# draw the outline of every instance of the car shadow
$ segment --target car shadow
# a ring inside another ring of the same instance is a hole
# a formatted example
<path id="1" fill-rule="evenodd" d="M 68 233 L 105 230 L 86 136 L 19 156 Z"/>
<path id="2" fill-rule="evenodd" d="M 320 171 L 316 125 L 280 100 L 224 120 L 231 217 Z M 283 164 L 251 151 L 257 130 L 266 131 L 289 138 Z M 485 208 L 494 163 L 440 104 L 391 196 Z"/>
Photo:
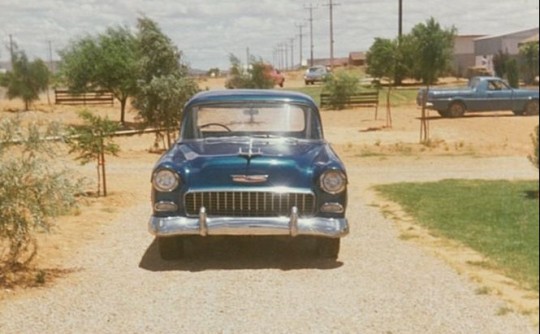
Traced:
<path id="1" fill-rule="evenodd" d="M 315 243 L 313 239 L 299 237 L 295 238 L 274 237 L 224 236 L 214 237 L 190 237 L 184 244 L 185 253 L 183 260 L 165 261 L 160 257 L 156 238 L 147 248 L 140 262 L 139 267 L 149 271 L 186 271 L 197 272 L 209 270 L 228 270 L 267 269 L 271 268 L 283 270 L 314 269 L 326 270 L 341 267 L 344 263 L 334 260 L 316 258 L 315 252 Z"/>
<path id="2" fill-rule="evenodd" d="M 463 119 L 486 118 L 496 118 L 519 117 L 528 117 L 526 116 L 517 116 L 512 113 L 489 112 L 475 113 L 468 112 L 461 117 L 457 117 L 453 118 L 449 117 L 443 117 L 437 114 L 433 114 L 427 117 L 426 116 L 426 120 L 457 120 Z M 416 117 L 417 120 L 421 120 L 421 117 Z"/>

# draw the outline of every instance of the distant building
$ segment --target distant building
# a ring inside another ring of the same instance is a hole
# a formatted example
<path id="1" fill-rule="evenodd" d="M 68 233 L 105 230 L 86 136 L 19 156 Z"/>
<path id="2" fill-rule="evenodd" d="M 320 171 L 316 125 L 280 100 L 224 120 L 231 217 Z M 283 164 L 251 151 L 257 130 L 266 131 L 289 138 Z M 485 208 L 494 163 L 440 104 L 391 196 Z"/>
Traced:
<path id="1" fill-rule="evenodd" d="M 506 52 L 510 55 L 517 55 L 519 52 L 519 46 L 523 41 L 534 37 L 538 38 L 539 31 L 539 27 L 535 28 L 516 32 L 503 34 L 499 35 L 487 36 L 475 39 L 474 44 L 475 50 L 475 54 L 480 57 L 483 55 L 494 55 L 500 52 L 498 51 Z"/>
<path id="2" fill-rule="evenodd" d="M 519 46 L 527 41 L 534 41 L 534 39 L 538 40 L 539 31 L 539 27 L 530 29 L 498 35 L 487 36 L 478 38 L 474 40 L 474 44 L 476 59 L 475 66 L 482 66 L 482 64 L 487 58 L 488 70 L 492 71 L 493 67 L 493 57 L 500 52 L 507 53 L 511 56 L 517 56 L 519 53 Z"/>
<path id="3" fill-rule="evenodd" d="M 366 63 L 366 56 L 365 52 L 355 51 L 349 53 L 348 65 L 351 66 L 364 66 Z"/>
<path id="4" fill-rule="evenodd" d="M 469 68 L 476 66 L 476 61 L 475 46 L 474 41 L 479 38 L 483 37 L 485 35 L 461 35 L 455 37 L 454 42 L 453 70 L 454 75 L 458 77 L 466 77 L 468 72 Z"/>

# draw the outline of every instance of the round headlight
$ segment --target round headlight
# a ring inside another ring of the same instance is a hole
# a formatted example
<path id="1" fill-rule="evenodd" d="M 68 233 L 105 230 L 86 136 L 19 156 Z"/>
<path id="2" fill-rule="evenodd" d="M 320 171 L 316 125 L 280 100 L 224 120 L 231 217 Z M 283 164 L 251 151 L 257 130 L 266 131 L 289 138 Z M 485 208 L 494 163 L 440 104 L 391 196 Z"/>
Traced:
<path id="1" fill-rule="evenodd" d="M 347 182 L 346 177 L 342 171 L 336 170 L 325 171 L 321 176 L 320 181 L 321 188 L 326 192 L 332 194 L 336 194 L 341 192 L 345 190 Z"/>
<path id="2" fill-rule="evenodd" d="M 163 169 L 155 172 L 153 176 L 153 180 L 152 182 L 155 189 L 161 192 L 169 192 L 175 190 L 179 184 L 180 179 L 177 173 L 171 170 L 167 169 Z"/>

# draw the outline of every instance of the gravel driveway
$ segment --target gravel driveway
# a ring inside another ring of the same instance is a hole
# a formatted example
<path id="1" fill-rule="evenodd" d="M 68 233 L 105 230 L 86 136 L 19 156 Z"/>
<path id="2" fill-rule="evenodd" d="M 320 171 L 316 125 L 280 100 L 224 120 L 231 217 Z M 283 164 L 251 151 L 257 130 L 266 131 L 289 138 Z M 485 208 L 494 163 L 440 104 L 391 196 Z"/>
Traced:
<path id="1" fill-rule="evenodd" d="M 478 287 L 438 258 L 406 241 L 401 240 L 393 222 L 386 219 L 372 204 L 367 188 L 372 183 L 482 175 L 488 168 L 500 166 L 502 159 L 471 159 L 469 166 L 453 165 L 450 159 L 436 160 L 445 165 L 445 174 L 431 175 L 433 158 L 394 174 L 390 165 L 383 176 L 378 167 L 357 160 L 347 163 L 351 181 L 348 215 L 352 228 L 351 234 L 342 240 L 342 249 L 338 261 L 323 261 L 310 257 L 310 242 L 303 240 L 292 243 L 288 240 L 265 238 L 219 238 L 208 241 L 195 240 L 190 246 L 188 261 L 166 262 L 159 259 L 156 246 L 146 229 L 146 220 L 150 213 L 148 200 L 135 204 L 116 221 L 103 227 L 100 238 L 89 242 L 77 250 L 64 267 L 81 269 L 57 281 L 52 287 L 32 291 L 0 302 L 0 333 L 426 333 L 538 333 L 538 328 L 531 325 L 530 320 L 514 312 L 502 314 L 507 305 L 495 297 L 476 293 Z M 513 174 L 500 177 L 534 177 L 535 171 L 516 174 L 516 170 L 528 170 L 526 158 L 507 161 L 513 168 Z M 140 170 L 140 176 L 146 178 L 148 170 Z M 393 170 L 403 169 L 397 162 Z"/>

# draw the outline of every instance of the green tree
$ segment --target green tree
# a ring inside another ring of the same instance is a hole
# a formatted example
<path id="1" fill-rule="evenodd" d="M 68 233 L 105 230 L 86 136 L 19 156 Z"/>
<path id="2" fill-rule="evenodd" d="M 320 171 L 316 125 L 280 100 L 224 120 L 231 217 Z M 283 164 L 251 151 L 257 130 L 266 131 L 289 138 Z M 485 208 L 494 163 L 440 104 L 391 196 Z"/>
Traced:
<path id="1" fill-rule="evenodd" d="M 414 76 L 422 81 L 427 86 L 423 94 L 428 94 L 430 88 L 438 79 L 442 75 L 448 72 L 451 67 L 454 40 L 456 33 L 455 26 L 444 30 L 432 17 L 423 24 L 417 24 L 411 31 L 411 41 L 415 46 L 413 55 L 415 59 L 415 65 L 413 69 Z M 421 110 L 421 119 L 420 142 L 429 142 L 429 124 L 424 103 Z"/>
<path id="2" fill-rule="evenodd" d="M 519 69 L 518 64 L 516 58 L 510 58 L 506 63 L 505 68 L 506 66 L 507 72 L 507 79 L 510 86 L 514 88 L 519 88 Z"/>
<path id="3" fill-rule="evenodd" d="M 396 78 L 400 54 L 399 47 L 399 41 L 395 40 L 376 38 L 375 41 L 370 48 L 366 56 L 366 60 L 367 66 L 366 73 L 377 78 L 385 78 L 390 81 L 394 80 Z M 392 84 L 388 85 L 386 100 L 386 126 L 391 128 L 392 124 L 390 98 Z"/>
<path id="4" fill-rule="evenodd" d="M 413 56 L 415 60 L 415 65 L 413 69 L 413 73 L 415 77 L 421 80 L 424 84 L 429 85 L 436 83 L 439 77 L 448 73 L 451 69 L 454 40 L 457 31 L 455 26 L 444 30 L 434 18 L 430 18 L 425 24 L 417 24 L 410 33 L 414 47 Z"/>
<path id="5" fill-rule="evenodd" d="M 526 84 L 533 84 L 535 77 L 539 75 L 539 44 L 534 42 L 529 42 L 531 43 L 526 43 L 520 46 L 519 51 L 520 58 L 522 59 L 522 70 L 523 78 Z"/>
<path id="6" fill-rule="evenodd" d="M 106 170 L 105 154 L 117 155 L 119 149 L 118 145 L 113 142 L 112 136 L 118 128 L 118 124 L 108 119 L 92 115 L 88 110 L 84 110 L 79 113 L 79 117 L 83 120 L 83 126 L 73 127 L 70 130 L 70 135 L 67 140 L 70 147 L 70 153 L 78 153 L 77 159 L 84 165 L 92 161 L 96 161 L 97 177 L 97 195 L 103 194 L 103 196 L 107 196 Z"/>
<path id="7" fill-rule="evenodd" d="M 30 62 L 23 51 L 17 51 L 13 53 L 13 69 L 5 74 L 4 78 L 0 84 L 7 88 L 7 94 L 8 99 L 21 98 L 25 105 L 25 110 L 29 110 L 30 104 L 34 101 L 39 99 L 40 92 L 46 91 L 48 86 L 50 73 L 45 63 L 39 59 Z"/>
<path id="8" fill-rule="evenodd" d="M 199 90 L 195 81 L 188 76 L 187 67 L 181 63 L 182 54 L 167 36 L 163 34 L 157 24 L 146 17 L 138 18 L 138 31 L 137 39 L 138 51 L 138 89 L 132 104 L 138 109 L 140 118 L 148 125 L 153 126 L 157 129 L 164 129 L 166 136 L 166 148 L 170 147 L 172 143 L 171 131 L 177 131 L 181 118 L 181 110 L 186 101 Z M 156 134 L 156 145 L 162 135 L 158 130 Z"/>
<path id="9" fill-rule="evenodd" d="M 76 195 L 81 187 L 81 180 L 73 176 L 71 172 L 55 164 L 56 155 L 59 150 L 52 141 L 45 141 L 47 137 L 60 135 L 59 128 L 56 124 L 51 124 L 45 129 L 34 124 L 23 128 L 19 119 L 5 119 L 0 122 L 0 286 L 6 278 L 4 274 L 27 266 L 32 260 L 37 252 L 35 233 L 49 229 L 53 223 L 50 218 L 66 212 L 76 204 Z"/>
<path id="10" fill-rule="evenodd" d="M 499 52 L 493 56 L 493 64 L 495 75 L 496 75 L 502 78 L 506 78 L 507 74 L 507 65 L 510 58 L 510 56 L 508 52 L 504 52 L 500 49 Z"/>
<path id="11" fill-rule="evenodd" d="M 94 36 L 89 36 L 73 41 L 64 49 L 60 53 L 62 58 L 61 69 L 61 75 L 69 89 L 75 92 L 83 92 L 88 90 L 103 89 L 110 91 L 120 103 L 121 110 L 120 121 L 123 125 L 125 121 L 125 109 L 128 98 L 135 94 L 137 86 L 137 55 L 136 51 L 137 41 L 135 37 L 128 28 L 123 27 L 107 28 L 105 33 Z"/>

